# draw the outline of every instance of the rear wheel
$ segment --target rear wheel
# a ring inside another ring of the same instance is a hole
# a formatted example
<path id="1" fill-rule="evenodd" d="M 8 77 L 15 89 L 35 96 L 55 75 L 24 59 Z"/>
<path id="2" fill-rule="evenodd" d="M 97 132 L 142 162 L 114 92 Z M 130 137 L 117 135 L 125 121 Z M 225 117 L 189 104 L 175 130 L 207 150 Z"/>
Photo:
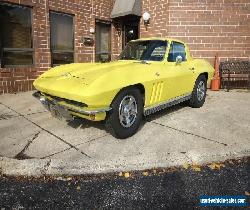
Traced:
<path id="1" fill-rule="evenodd" d="M 205 76 L 204 75 L 200 75 L 197 79 L 193 90 L 191 98 L 189 102 L 189 105 L 194 108 L 198 108 L 202 107 L 205 101 L 207 88 L 207 80 Z"/>
<path id="2" fill-rule="evenodd" d="M 117 138 L 124 139 L 129 137 L 136 133 L 140 125 L 141 119 L 142 121 L 143 105 L 143 99 L 142 95 L 138 89 L 133 88 L 129 88 L 121 91 L 116 97 L 113 102 L 111 106 L 112 110 L 108 113 L 106 121 L 106 126 L 108 130 L 113 136 Z"/>

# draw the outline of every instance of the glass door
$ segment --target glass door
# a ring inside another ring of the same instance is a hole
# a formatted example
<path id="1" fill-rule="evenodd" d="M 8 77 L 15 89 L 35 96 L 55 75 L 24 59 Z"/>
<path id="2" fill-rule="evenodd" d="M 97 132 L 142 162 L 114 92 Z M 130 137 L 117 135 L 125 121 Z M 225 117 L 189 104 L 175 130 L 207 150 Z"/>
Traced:
<path id="1" fill-rule="evenodd" d="M 139 28 L 140 18 L 135 16 L 127 16 L 122 19 L 123 27 L 123 44 L 122 46 L 124 50 L 124 48 L 129 41 L 138 39 L 139 37 Z"/>
<path id="2" fill-rule="evenodd" d="M 107 62 L 111 61 L 111 25 L 110 23 L 96 22 L 96 40 L 95 55 L 96 59 L 95 57 L 96 62 Z"/>
<path id="3" fill-rule="evenodd" d="M 139 38 L 139 34 L 138 25 L 137 23 L 134 23 L 130 24 L 124 24 L 124 28 L 123 41 L 123 49 L 129 41 L 134 40 Z"/>

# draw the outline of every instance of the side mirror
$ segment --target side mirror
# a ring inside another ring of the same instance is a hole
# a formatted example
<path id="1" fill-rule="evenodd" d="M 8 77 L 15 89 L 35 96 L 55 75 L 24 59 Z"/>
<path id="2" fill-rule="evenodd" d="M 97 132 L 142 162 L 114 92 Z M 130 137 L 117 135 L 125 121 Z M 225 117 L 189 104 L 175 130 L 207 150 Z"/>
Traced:
<path id="1" fill-rule="evenodd" d="M 180 55 L 176 57 L 176 64 L 180 64 L 182 61 L 182 55 L 181 57 Z"/>

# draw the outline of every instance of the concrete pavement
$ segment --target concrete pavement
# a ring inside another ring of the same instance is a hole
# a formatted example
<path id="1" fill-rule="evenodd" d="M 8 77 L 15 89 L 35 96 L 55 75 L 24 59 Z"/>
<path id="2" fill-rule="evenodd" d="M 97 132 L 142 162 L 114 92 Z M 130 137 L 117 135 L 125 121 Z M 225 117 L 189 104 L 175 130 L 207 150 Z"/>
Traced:
<path id="1" fill-rule="evenodd" d="M 192 164 L 200 164 L 247 156 L 250 155 L 250 91 L 213 92 L 209 91 L 205 105 L 199 109 L 193 109 L 183 104 L 174 107 L 160 112 L 146 118 L 138 133 L 129 139 L 123 140 L 116 139 L 106 132 L 104 123 L 94 122 L 79 119 L 69 122 L 53 118 L 32 95 L 32 92 L 13 94 L 0 95 L 0 173 L 8 175 L 31 175 L 35 176 L 46 175 L 51 175 L 95 173 L 102 173 L 118 171 L 141 170 L 162 167 L 179 166 L 187 163 Z"/>

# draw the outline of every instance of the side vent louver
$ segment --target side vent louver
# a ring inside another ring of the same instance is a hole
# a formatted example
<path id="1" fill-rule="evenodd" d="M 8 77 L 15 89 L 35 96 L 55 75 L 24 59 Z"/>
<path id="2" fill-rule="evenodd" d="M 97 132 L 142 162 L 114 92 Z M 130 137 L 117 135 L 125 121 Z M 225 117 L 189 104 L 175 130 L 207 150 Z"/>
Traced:
<path id="1" fill-rule="evenodd" d="M 152 92 L 150 100 L 150 104 L 154 104 L 158 102 L 160 102 L 162 96 L 163 86 L 163 82 L 156 82 L 158 83 L 154 83 L 152 88 Z"/>

